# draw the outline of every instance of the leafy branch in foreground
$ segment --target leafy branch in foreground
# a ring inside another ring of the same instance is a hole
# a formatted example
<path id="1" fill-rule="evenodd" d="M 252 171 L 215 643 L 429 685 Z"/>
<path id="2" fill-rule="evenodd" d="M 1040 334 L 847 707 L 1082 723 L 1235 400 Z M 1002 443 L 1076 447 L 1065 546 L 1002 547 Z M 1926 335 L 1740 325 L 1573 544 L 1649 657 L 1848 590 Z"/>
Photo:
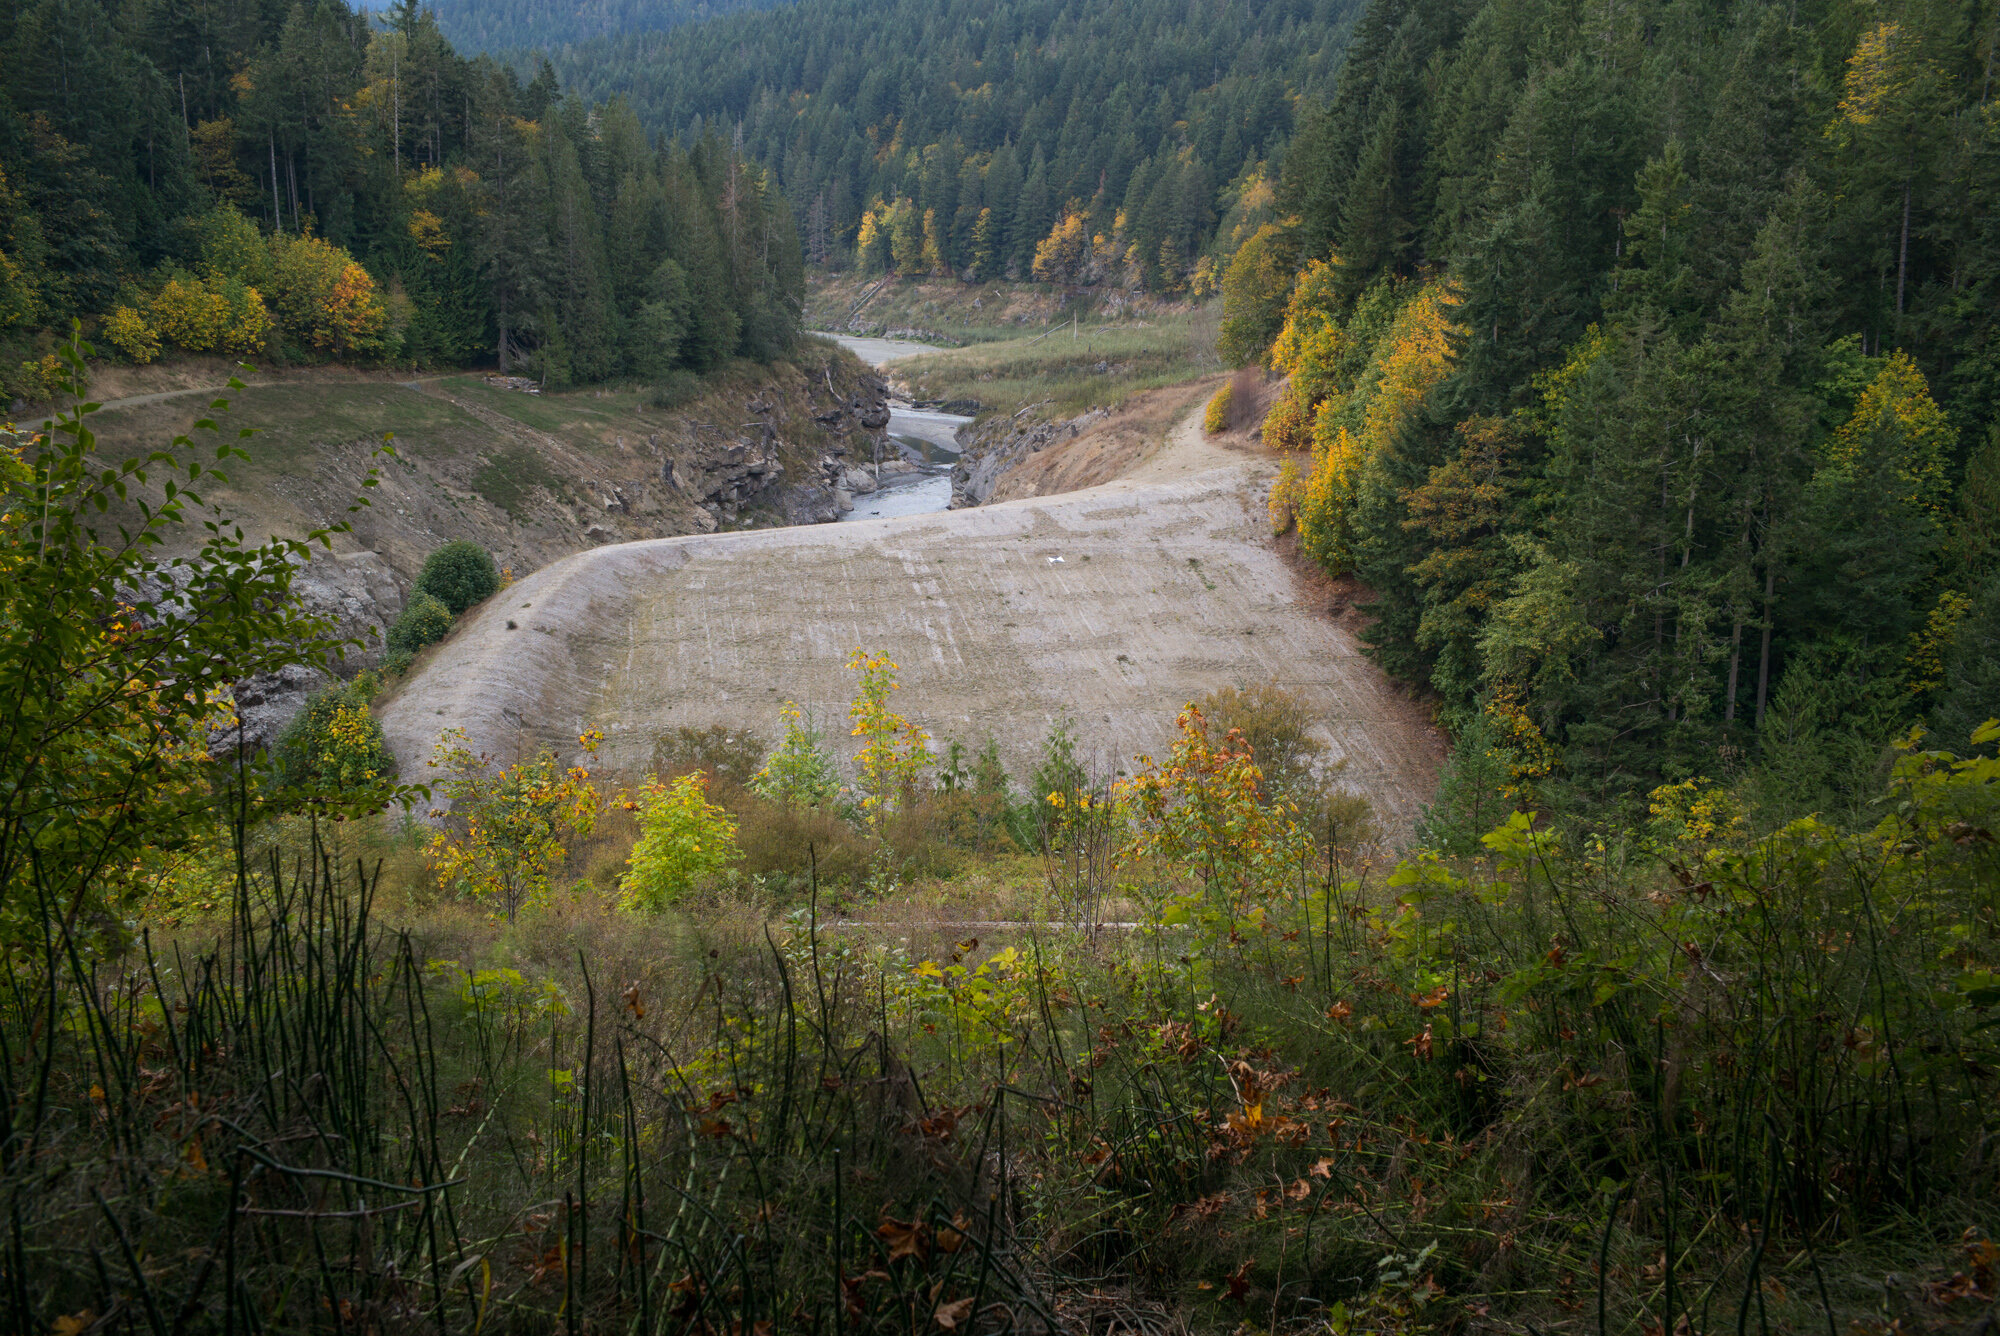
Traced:
<path id="1" fill-rule="evenodd" d="M 290 596 L 296 570 L 348 523 L 254 545 L 202 494 L 229 482 L 223 466 L 244 458 L 248 427 L 225 439 L 217 420 L 229 406 L 219 397 L 193 429 L 215 442 L 212 450 L 183 435 L 166 449 L 115 462 L 99 457 L 89 419 L 100 406 L 84 400 L 85 360 L 93 351 L 78 332 L 59 351 L 68 406 L 0 458 L 0 861 L 0 936 L 15 936 L 35 913 L 58 912 L 68 923 L 115 891 L 121 870 L 144 848 L 173 848 L 214 827 L 216 769 L 206 744 L 231 721 L 226 691 L 242 678 L 298 663 L 325 670 L 345 646 Z M 188 553 L 190 529 L 201 536 Z"/>

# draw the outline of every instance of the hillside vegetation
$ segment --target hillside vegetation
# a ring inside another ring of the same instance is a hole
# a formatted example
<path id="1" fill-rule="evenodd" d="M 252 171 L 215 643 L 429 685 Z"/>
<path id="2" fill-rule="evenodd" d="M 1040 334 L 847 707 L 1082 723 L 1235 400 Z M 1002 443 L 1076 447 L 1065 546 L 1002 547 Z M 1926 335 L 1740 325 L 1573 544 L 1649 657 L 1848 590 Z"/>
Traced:
<path id="1" fill-rule="evenodd" d="M 1071 0 L 1017 0 L 997 6 L 972 0 L 808 0 L 674 31 L 592 40 L 552 55 L 561 80 L 592 98 L 622 97 L 645 125 L 660 133 L 690 135 L 709 125 L 734 126 L 743 148 L 769 170 L 800 224 L 809 263 L 888 267 L 904 274 L 1036 277 L 1037 249 L 1071 219 L 1068 250 L 1042 269 L 1072 284 L 1094 267 L 1164 292 L 1213 285 L 1216 246 L 1268 205 L 1267 167 L 1291 134 L 1296 97 L 1327 94 L 1358 7 L 1349 0 L 1248 0 L 1100 5 Z"/>
<path id="2" fill-rule="evenodd" d="M 1333 99 L 1303 119 L 1278 193 L 1284 217 L 1237 251 L 1226 278 L 1222 350 L 1287 372 L 1290 391 L 1264 425 L 1265 440 L 1298 453 L 1271 506 L 1317 564 L 1372 589 L 1372 653 L 1386 669 L 1431 692 L 1461 739 L 1458 770 L 1474 788 L 1501 782 L 1520 802 L 1636 820 L 1660 783 L 1732 786 L 1771 825 L 1808 810 L 1865 820 L 1888 742 L 1926 720 L 1954 737 L 2000 709 L 2000 435 L 1996 435 L 2000 106 L 1990 98 L 1996 29 L 1991 8 L 1653 4 L 1568 10 L 1528 0 L 1385 0 L 1369 9 Z"/>
<path id="3" fill-rule="evenodd" d="M 174 353 L 452 367 L 488 359 L 554 386 L 623 378 L 666 384 L 741 356 L 767 361 L 786 352 L 798 327 L 800 256 L 783 197 L 767 189 L 767 176 L 714 136 L 654 143 L 621 108 L 589 108 L 545 75 L 525 84 L 508 68 L 456 55 L 429 12 L 400 4 L 377 26 L 340 0 L 238 6 L 39 1 L 0 9 L 0 392 L 45 401 L 61 373 L 53 346 L 80 319 L 102 355 L 141 364 Z"/>
<path id="4" fill-rule="evenodd" d="M 230 408 L 224 424 L 254 428 L 254 449 L 204 494 L 251 534 L 299 533 L 341 520 L 385 436 L 396 449 L 369 507 L 352 517 L 351 545 L 379 553 L 407 588 L 431 550 L 450 538 L 475 540 L 516 576 L 603 543 L 800 521 L 806 489 L 821 484 L 820 460 L 830 453 L 873 453 L 867 439 L 845 440 L 828 427 L 833 413 L 859 394 L 874 398 L 866 370 L 836 348 L 807 339 L 789 360 L 763 365 L 738 361 L 714 371 L 685 400 L 664 404 L 645 386 L 624 385 L 536 395 L 495 387 L 483 375 L 455 374 L 412 381 L 323 379 L 301 368 L 221 395 Z M 93 418 L 99 451 L 109 460 L 142 457 L 159 442 L 216 416 L 212 392 L 110 407 Z M 766 487 L 736 504 L 714 505 L 710 489 L 730 448 L 747 440 L 765 443 L 781 468 Z M 169 535 L 168 546 L 184 551 L 193 535 Z"/>
<path id="5" fill-rule="evenodd" d="M 592 39 L 668 30 L 738 10 L 768 7 L 770 0 L 441 0 L 423 7 L 435 15 L 440 28 L 458 48 L 477 53 L 496 54 L 508 50 L 551 49 Z M 397 4 L 376 0 L 366 7 L 393 10 Z"/>

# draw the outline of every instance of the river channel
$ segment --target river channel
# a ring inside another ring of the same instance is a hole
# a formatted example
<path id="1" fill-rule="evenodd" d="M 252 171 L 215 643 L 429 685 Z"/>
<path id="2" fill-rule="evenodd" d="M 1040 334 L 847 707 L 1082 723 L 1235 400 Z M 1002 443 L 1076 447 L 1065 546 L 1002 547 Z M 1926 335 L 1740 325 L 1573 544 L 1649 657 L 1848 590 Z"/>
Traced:
<path id="1" fill-rule="evenodd" d="M 875 492 L 854 495 L 854 509 L 839 518 L 845 520 L 888 518 L 948 510 L 952 494 L 950 473 L 960 454 L 955 432 L 972 418 L 916 408 L 906 402 L 892 399 L 888 438 L 910 470 L 884 473 Z M 878 369 L 885 369 L 896 360 L 938 350 L 935 346 L 915 342 L 836 334 L 835 340 Z M 855 460 L 854 464 L 872 469 L 877 460 Z"/>

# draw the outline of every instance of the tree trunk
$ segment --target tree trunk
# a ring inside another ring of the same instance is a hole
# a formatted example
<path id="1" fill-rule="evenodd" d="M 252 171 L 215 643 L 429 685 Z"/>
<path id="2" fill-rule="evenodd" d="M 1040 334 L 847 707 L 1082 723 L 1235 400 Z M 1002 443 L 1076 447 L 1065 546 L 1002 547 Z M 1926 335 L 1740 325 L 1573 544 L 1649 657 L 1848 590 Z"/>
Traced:
<path id="1" fill-rule="evenodd" d="M 1904 312 L 1907 269 L 1907 255 L 1910 225 L 1913 179 L 1906 179 L 1902 214 L 1896 299 L 1896 311 L 1899 321 Z"/>
<path id="2" fill-rule="evenodd" d="M 1766 578 L 1763 600 L 1760 657 L 1756 698 L 1756 725 L 1760 728 L 1765 716 L 1766 708 L 1772 634 L 1772 615 L 1775 585 L 1775 562 L 1766 565 Z"/>
<path id="3" fill-rule="evenodd" d="M 1725 723 L 1733 723 L 1736 713 L 1743 619 L 1739 610 L 1733 620 L 1726 694 Z"/>

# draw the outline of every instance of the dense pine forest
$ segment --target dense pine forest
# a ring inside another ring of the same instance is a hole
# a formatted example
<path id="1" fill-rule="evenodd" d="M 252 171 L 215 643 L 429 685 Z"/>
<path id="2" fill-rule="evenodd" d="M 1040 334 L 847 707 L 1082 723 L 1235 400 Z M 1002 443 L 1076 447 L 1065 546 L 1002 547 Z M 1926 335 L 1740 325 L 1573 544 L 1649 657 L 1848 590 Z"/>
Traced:
<path id="1" fill-rule="evenodd" d="M 800 225 L 810 262 L 895 270 L 899 273 L 1137 283 L 1162 291 L 1211 288 L 1216 241 L 1229 248 L 1243 221 L 1268 206 L 1268 168 L 1289 137 L 1299 100 L 1328 96 L 1357 6 L 1349 0 L 1090 4 L 1072 0 L 1013 0 L 1009 3 L 812 0 L 662 34 L 630 35 L 581 43 L 554 55 L 561 79 L 592 97 L 623 96 L 648 127 L 687 135 L 716 120 L 739 128 L 744 148 L 773 172 Z M 1038 271 L 1037 246 L 1057 240 Z"/>
<path id="2" fill-rule="evenodd" d="M 489 360 L 557 386 L 623 376 L 654 379 L 706 369 L 730 357 L 770 358 L 788 346 L 797 324 L 801 268 L 788 208 L 761 172 L 719 136 L 656 141 L 619 105 L 592 107 L 561 90 L 548 72 L 524 83 L 508 66 L 460 57 L 414 0 L 371 21 L 340 0 L 184 4 L 41 0 L 0 11 L 0 384 L 14 397 L 45 398 L 58 371 L 51 344 L 78 319 L 103 353 L 143 363 L 166 351 L 452 365 Z"/>
<path id="3" fill-rule="evenodd" d="M 1662 784 L 1741 784 L 1770 821 L 1811 809 L 1861 816 L 1885 744 L 1920 721 L 1958 742 L 2000 703 L 2000 106 L 1993 101 L 1997 13 L 1990 4 L 1657 4 L 1582 8 L 1533 0 L 1381 0 L 1368 10 L 1333 98 L 1305 113 L 1285 161 L 1276 222 L 1236 253 L 1227 275 L 1224 344 L 1290 376 L 1265 439 L 1300 452 L 1272 508 L 1318 563 L 1373 590 L 1372 653 L 1389 670 L 1436 693 L 1460 738 L 1458 777 L 1472 790 L 1498 782 L 1540 806 L 1616 801 Z"/>
<path id="4" fill-rule="evenodd" d="M 440 0 L 427 7 L 435 15 L 440 28 L 454 45 L 469 52 L 492 54 L 510 50 L 551 49 L 595 38 L 663 31 L 743 9 L 769 8 L 769 0 L 484 0 Z M 368 0 L 362 8 L 389 8 L 383 0 Z"/>

